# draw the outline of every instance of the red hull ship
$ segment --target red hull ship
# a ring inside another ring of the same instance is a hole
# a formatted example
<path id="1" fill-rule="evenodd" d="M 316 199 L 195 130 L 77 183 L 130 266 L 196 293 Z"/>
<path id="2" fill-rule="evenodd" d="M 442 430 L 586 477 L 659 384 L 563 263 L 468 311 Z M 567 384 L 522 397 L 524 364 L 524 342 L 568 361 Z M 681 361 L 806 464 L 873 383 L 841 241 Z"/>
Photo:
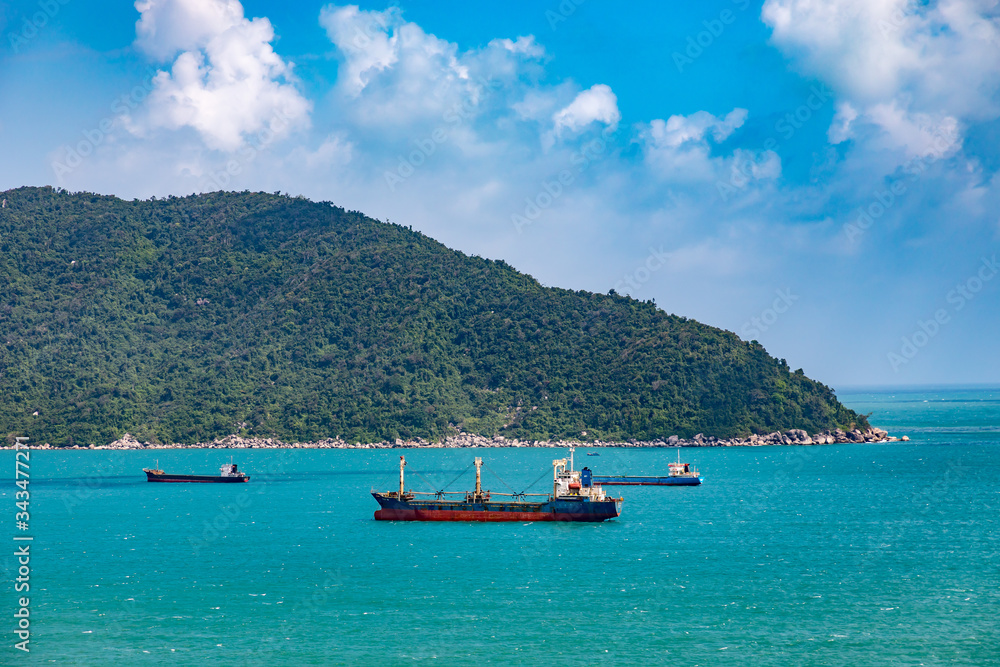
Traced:
<path id="1" fill-rule="evenodd" d="M 542 494 L 545 500 L 533 501 L 524 499 L 530 494 L 500 494 L 481 490 L 481 458 L 476 458 L 476 487 L 474 492 L 464 492 L 463 499 L 447 499 L 448 492 L 422 493 L 404 490 L 405 457 L 400 456 L 400 485 L 398 491 L 380 492 L 372 491 L 373 496 L 380 506 L 373 517 L 377 520 L 505 522 L 510 521 L 573 521 L 600 522 L 620 516 L 622 498 L 608 498 L 599 485 L 593 483 L 591 471 L 585 467 L 581 472 L 572 470 L 572 457 L 567 471 L 567 458 L 553 461 L 553 494 Z M 434 496 L 417 499 L 417 495 Z"/>

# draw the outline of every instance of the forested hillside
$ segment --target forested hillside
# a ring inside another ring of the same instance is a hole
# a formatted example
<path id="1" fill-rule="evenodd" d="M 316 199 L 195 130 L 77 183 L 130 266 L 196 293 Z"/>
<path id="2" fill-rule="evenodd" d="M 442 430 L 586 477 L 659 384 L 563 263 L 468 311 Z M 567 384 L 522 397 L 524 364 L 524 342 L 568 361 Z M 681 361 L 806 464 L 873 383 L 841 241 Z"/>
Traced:
<path id="1" fill-rule="evenodd" d="M 189 442 L 234 433 L 302 440 L 339 436 L 351 441 L 440 436 L 460 430 L 532 439 L 567 437 L 642 439 L 699 433 L 728 436 L 800 427 L 808 431 L 868 424 L 839 403 L 831 390 L 767 354 L 761 345 L 620 295 L 547 288 L 503 262 L 466 256 L 416 232 L 325 203 L 262 193 L 219 193 L 139 202 L 38 187 L 3 192 L 7 205 L 0 210 L 0 272 L 4 287 L 0 309 L 0 431 L 61 445 L 104 443 L 128 431 L 152 442 Z"/>

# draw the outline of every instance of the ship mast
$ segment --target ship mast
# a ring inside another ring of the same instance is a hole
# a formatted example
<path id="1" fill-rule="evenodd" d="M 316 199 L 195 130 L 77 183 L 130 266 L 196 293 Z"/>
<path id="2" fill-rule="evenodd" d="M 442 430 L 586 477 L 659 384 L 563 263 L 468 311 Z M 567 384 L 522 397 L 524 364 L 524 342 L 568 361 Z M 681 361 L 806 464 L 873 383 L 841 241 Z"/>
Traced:
<path id="1" fill-rule="evenodd" d="M 476 478 L 475 499 L 479 501 L 482 497 L 481 482 L 481 472 L 482 460 L 479 456 L 475 460 L 476 474 Z"/>
<path id="2" fill-rule="evenodd" d="M 399 498 L 402 499 L 404 492 L 404 468 L 406 464 L 404 456 L 400 456 L 400 462 L 399 493 Z"/>

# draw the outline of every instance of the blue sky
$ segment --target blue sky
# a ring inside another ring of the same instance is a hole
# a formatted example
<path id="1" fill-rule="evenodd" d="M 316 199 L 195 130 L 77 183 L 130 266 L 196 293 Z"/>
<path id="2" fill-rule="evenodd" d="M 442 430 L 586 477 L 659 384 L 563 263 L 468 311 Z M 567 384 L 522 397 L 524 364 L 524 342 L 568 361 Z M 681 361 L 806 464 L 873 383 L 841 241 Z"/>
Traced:
<path id="1" fill-rule="evenodd" d="M 821 381 L 837 386 L 996 382 L 1000 279 L 995 261 L 1000 233 L 1000 13 L 991 2 L 908 3 L 903 0 L 769 0 L 765 2 L 631 3 L 627 8 L 598 0 L 502 3 L 408 2 L 349 5 L 223 0 L 144 0 L 131 4 L 74 0 L 17 1 L 0 7 L 0 189 L 43 184 L 140 198 L 221 189 L 277 191 L 331 201 L 381 219 L 408 224 L 465 253 L 504 259 L 548 285 L 605 292 L 610 288 L 763 343 L 770 352 Z"/>

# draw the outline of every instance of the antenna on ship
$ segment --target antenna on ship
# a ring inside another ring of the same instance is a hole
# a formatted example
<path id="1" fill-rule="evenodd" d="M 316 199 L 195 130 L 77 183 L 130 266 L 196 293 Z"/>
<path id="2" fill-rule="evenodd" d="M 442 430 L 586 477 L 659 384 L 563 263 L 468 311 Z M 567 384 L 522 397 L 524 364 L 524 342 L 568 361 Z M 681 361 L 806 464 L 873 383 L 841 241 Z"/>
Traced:
<path id="1" fill-rule="evenodd" d="M 569 447 L 570 459 L 570 471 L 571 471 L 575 470 L 574 461 L 574 455 L 575 447 L 570 446 L 572 447 Z"/>
<path id="2" fill-rule="evenodd" d="M 475 497 L 478 501 L 482 496 L 481 483 L 481 472 L 482 460 L 479 456 L 475 458 L 476 476 L 476 480 Z"/>

